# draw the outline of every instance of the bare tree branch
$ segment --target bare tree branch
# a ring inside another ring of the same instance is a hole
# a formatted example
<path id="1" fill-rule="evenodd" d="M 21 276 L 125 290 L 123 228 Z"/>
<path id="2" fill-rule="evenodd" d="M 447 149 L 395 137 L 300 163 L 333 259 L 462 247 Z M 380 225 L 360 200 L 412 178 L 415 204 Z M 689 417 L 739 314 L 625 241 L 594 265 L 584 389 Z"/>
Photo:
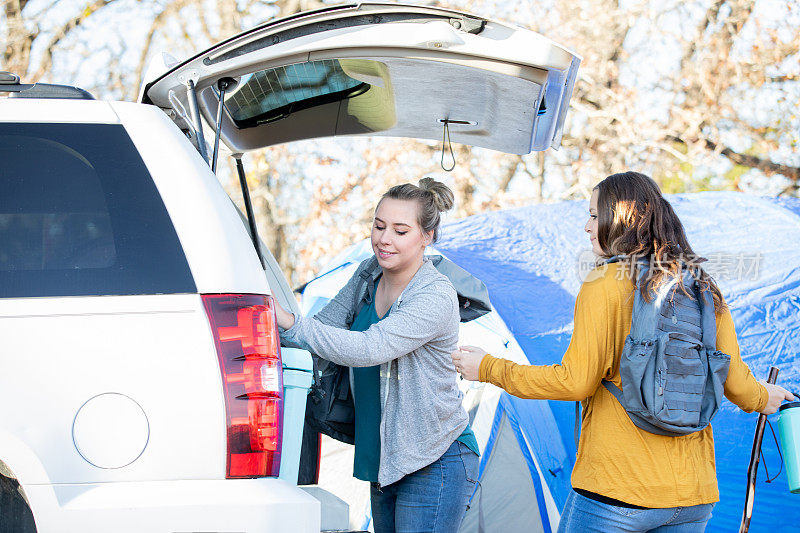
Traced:
<path id="1" fill-rule="evenodd" d="M 207 16 L 207 12 L 204 10 L 199 8 L 197 9 L 198 13 L 197 18 L 199 20 L 202 33 L 207 38 L 209 42 L 215 42 L 217 39 L 215 35 L 211 31 L 208 23 Z"/>
<path id="2" fill-rule="evenodd" d="M 776 163 L 767 159 L 737 152 L 730 148 L 719 144 L 705 138 L 700 140 L 708 150 L 716 151 L 727 158 L 735 164 L 759 170 L 769 176 L 778 174 L 783 176 L 795 183 L 800 182 L 800 167 L 794 167 L 787 165 Z M 666 140 L 686 145 L 687 141 L 677 136 L 669 135 Z"/>
<path id="3" fill-rule="evenodd" d="M 679 72 L 684 74 L 689 63 L 694 56 L 697 50 L 697 45 L 703 41 L 703 37 L 711 24 L 717 20 L 720 10 L 726 0 L 714 0 L 707 10 L 704 17 L 701 20 L 697 28 L 693 37 L 685 41 L 684 52 L 680 62 Z"/>
<path id="4" fill-rule="evenodd" d="M 168 4 L 155 16 L 146 36 L 139 58 L 136 69 L 134 74 L 135 84 L 132 89 L 135 93 L 141 86 L 143 82 L 144 70 L 146 67 L 146 62 L 157 31 L 163 27 L 169 17 L 179 12 L 190 3 L 191 0 L 177 0 Z"/>
<path id="5" fill-rule="evenodd" d="M 772 83 L 780 83 L 792 81 L 800 81 L 800 75 L 796 74 L 786 74 L 788 75 L 776 76 L 770 76 L 765 80 Z"/>
<path id="6" fill-rule="evenodd" d="M 501 178 L 498 185 L 497 190 L 504 193 L 507 192 L 511 181 L 516 174 L 519 166 L 522 161 L 522 155 L 516 155 L 511 158 L 505 172 Z"/>
<path id="7" fill-rule="evenodd" d="M 791 183 L 788 187 L 784 188 L 777 196 L 794 196 L 800 189 L 800 185 L 796 181 Z"/>
<path id="8" fill-rule="evenodd" d="M 365 176 L 363 175 L 358 179 L 353 180 L 349 180 L 348 182 L 337 194 L 330 198 L 324 200 L 326 205 L 331 206 L 343 199 L 357 187 L 361 185 L 364 181 Z"/>
<path id="9" fill-rule="evenodd" d="M 325 7 L 326 4 L 319 0 L 286 0 L 280 7 L 279 17 L 282 17 L 294 14 L 298 12 L 321 8 L 321 7 Z"/>
<path id="10" fill-rule="evenodd" d="M 33 13 L 27 13 L 26 16 L 31 19 L 38 19 L 44 16 L 44 14 L 52 9 L 62 1 L 60 0 L 52 0 L 49 4 L 43 6 L 37 11 Z M 27 0 L 26 1 L 22 4 L 27 4 Z"/>
<path id="11" fill-rule="evenodd" d="M 6 32 L 5 41 L 6 47 L 3 53 L 3 68 L 24 77 L 29 68 L 30 54 L 33 42 L 38 37 L 38 30 L 29 31 L 26 26 L 26 20 L 23 12 L 28 0 L 4 0 L 3 9 L 6 21 Z"/>
<path id="12" fill-rule="evenodd" d="M 236 0 L 217 0 L 217 13 L 220 20 L 220 34 L 215 41 L 227 38 L 233 36 L 241 31 L 241 15 L 238 9 Z"/>
<path id="13" fill-rule="evenodd" d="M 116 0 L 97 0 L 85 6 L 81 13 L 73 17 L 59 28 L 55 30 L 50 40 L 46 46 L 43 56 L 38 69 L 33 77 L 33 81 L 37 81 L 43 77 L 50 69 L 52 65 L 52 55 L 55 48 L 66 36 L 93 14 L 104 7 L 114 2 Z"/>

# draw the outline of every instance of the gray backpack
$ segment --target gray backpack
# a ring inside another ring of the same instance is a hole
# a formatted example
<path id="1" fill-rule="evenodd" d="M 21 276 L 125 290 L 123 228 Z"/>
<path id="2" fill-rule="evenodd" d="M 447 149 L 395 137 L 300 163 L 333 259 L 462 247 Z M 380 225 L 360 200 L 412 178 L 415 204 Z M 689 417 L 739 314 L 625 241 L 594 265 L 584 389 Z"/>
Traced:
<path id="1" fill-rule="evenodd" d="M 683 293 L 675 278 L 663 284 L 649 304 L 641 297 L 640 287 L 646 278 L 649 267 L 647 259 L 638 262 L 638 271 L 630 335 L 626 339 L 620 361 L 621 389 L 605 379 L 602 383 L 620 402 L 635 425 L 651 433 L 670 436 L 681 436 L 701 430 L 708 425 L 720 406 L 731 357 L 716 349 L 716 328 L 714 304 L 710 291 L 703 291 L 688 268 L 683 270 L 683 283 L 692 298 Z"/>

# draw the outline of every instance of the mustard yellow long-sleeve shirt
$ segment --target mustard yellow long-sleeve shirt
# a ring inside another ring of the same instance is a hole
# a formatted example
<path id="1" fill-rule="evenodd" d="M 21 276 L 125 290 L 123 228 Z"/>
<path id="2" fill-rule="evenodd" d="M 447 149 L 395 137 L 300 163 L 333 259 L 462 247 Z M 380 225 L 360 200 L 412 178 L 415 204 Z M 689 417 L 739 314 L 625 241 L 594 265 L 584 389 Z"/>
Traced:
<path id="1" fill-rule="evenodd" d="M 715 467 L 713 435 L 711 425 L 696 433 L 678 437 L 659 436 L 640 429 L 633 424 L 622 406 L 601 383 L 604 378 L 620 386 L 619 359 L 631 325 L 634 286 L 621 262 L 596 268 L 584 283 L 577 297 L 572 338 L 560 364 L 545 366 L 521 365 L 488 355 L 482 360 L 479 370 L 479 380 L 492 383 L 521 398 L 582 401 L 584 411 L 577 457 L 571 480 L 572 486 L 635 505 L 654 508 L 697 505 L 719 501 Z M 717 348 L 732 357 L 724 390 L 726 397 L 747 412 L 764 409 L 768 398 L 767 390 L 755 380 L 746 364 L 742 361 L 731 315 L 727 309 L 717 315 Z"/>

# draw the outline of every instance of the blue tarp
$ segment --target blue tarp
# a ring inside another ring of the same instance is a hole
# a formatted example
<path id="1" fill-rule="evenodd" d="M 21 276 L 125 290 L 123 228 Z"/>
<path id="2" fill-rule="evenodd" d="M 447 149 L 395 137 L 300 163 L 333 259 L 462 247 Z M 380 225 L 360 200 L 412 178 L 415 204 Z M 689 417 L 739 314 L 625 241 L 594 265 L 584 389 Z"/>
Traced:
<path id="1" fill-rule="evenodd" d="M 735 193 L 713 192 L 668 197 L 682 221 L 695 252 L 710 259 L 708 269 L 716 279 L 730 307 L 737 330 L 743 357 L 758 379 L 765 378 L 771 365 L 780 367 L 779 383 L 800 394 L 800 201 L 764 198 Z M 586 267 L 590 245 L 583 228 L 587 218 L 588 201 L 578 201 L 534 206 L 473 216 L 446 226 L 436 247 L 450 259 L 485 282 L 494 306 L 533 365 L 559 363 L 571 336 L 573 306 L 580 284 L 581 261 Z M 742 512 L 748 464 L 757 414 L 745 414 L 727 400 L 713 422 L 721 498 L 707 531 L 737 531 Z M 539 463 L 555 473 L 545 476 L 558 506 L 562 506 L 569 489 L 569 475 L 575 451 L 573 439 L 574 404 L 566 402 L 548 402 L 555 418 L 557 430 L 550 424 L 539 424 L 534 401 L 511 398 L 502 405 L 539 441 L 532 444 Z M 788 493 L 785 474 L 769 485 L 763 470 L 759 473 L 751 531 L 800 531 L 800 496 Z M 762 447 L 771 476 L 778 472 L 780 460 L 768 429 Z M 553 456 L 547 453 L 547 443 L 557 439 L 568 452 L 560 465 L 553 465 Z"/>

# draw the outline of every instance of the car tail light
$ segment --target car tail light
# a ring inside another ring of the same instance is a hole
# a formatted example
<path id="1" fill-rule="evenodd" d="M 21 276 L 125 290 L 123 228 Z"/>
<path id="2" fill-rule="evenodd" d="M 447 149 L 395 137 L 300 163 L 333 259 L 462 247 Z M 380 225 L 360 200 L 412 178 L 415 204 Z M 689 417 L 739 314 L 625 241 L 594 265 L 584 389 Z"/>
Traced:
<path id="1" fill-rule="evenodd" d="M 227 420 L 227 458 L 226 477 L 231 478 L 246 478 L 278 475 L 281 455 L 283 386 L 279 338 L 273 300 L 270 296 L 256 295 L 223 294 L 202 296 L 216 346 L 222 376 Z"/>

